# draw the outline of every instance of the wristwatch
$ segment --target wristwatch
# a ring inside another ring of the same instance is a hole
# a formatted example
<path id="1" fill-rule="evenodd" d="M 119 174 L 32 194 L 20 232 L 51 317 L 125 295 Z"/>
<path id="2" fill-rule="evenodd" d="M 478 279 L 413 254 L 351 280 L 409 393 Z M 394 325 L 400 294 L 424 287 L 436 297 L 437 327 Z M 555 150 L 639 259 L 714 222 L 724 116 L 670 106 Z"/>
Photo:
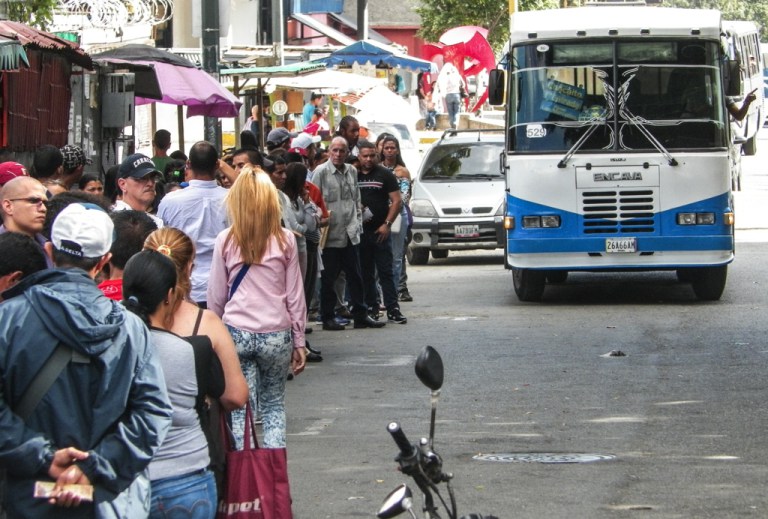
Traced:
<path id="1" fill-rule="evenodd" d="M 384 223 L 389 227 L 391 227 L 393 223 L 394 222 L 387 220 L 386 219 Z"/>

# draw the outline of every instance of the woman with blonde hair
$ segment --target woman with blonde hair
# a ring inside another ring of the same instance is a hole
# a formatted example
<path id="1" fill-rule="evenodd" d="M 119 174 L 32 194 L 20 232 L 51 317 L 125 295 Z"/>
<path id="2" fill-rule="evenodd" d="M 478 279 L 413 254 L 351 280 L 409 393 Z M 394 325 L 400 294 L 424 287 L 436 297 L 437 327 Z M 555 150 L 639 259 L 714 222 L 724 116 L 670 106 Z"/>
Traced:
<path id="1" fill-rule="evenodd" d="M 235 342 L 242 368 L 249 386 L 251 405 L 255 409 L 258 396 L 258 409 L 262 417 L 264 434 L 263 447 L 280 448 L 285 446 L 286 429 L 284 404 L 286 376 L 290 366 L 294 374 L 300 373 L 305 367 L 305 328 L 306 308 L 296 240 L 292 232 L 281 227 L 281 210 L 277 190 L 270 178 L 259 169 L 245 166 L 227 195 L 225 202 L 232 225 L 220 233 L 216 239 L 208 287 L 208 305 L 226 324 Z M 245 413 L 240 410 L 232 413 L 233 431 L 239 449 L 243 444 Z"/>

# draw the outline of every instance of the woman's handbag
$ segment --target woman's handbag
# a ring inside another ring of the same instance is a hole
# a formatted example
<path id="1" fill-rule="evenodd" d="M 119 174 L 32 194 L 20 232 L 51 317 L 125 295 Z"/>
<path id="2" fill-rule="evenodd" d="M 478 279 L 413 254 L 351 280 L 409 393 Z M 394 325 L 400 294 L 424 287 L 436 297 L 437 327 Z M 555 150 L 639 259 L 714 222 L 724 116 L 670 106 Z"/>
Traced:
<path id="1" fill-rule="evenodd" d="M 260 448 L 257 442 L 250 404 L 246 403 L 244 449 L 239 451 L 234 449 L 229 434 L 224 433 L 227 462 L 225 492 L 219 499 L 217 519 L 235 518 L 240 519 L 292 519 L 291 502 L 287 469 L 287 457 L 285 448 Z M 222 419 L 222 429 L 228 428 L 226 421 Z"/>

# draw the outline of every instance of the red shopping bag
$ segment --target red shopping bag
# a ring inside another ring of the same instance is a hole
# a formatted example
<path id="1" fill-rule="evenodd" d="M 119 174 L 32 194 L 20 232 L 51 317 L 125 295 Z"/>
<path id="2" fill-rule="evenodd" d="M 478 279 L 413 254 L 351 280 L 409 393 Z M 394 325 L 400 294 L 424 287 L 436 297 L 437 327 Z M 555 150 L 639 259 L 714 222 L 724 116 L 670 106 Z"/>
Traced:
<path id="1" fill-rule="evenodd" d="M 240 451 L 234 449 L 230 434 L 222 434 L 227 452 L 226 457 L 227 466 L 224 495 L 220 496 L 216 519 L 292 519 L 291 502 L 287 469 L 287 457 L 285 448 L 271 449 L 258 447 L 250 404 L 246 406 L 246 416 L 244 436 L 244 449 Z M 222 428 L 227 427 L 225 418 L 222 416 Z M 253 446 L 249 440 L 252 438 Z"/>

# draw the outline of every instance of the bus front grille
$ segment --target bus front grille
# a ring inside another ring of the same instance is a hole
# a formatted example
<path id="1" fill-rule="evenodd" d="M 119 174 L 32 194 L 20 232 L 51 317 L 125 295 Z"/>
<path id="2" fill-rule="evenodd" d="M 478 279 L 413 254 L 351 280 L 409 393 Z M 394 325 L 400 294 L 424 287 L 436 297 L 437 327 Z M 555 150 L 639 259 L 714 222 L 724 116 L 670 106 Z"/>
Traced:
<path id="1" fill-rule="evenodd" d="M 581 191 L 581 201 L 583 212 L 583 233 L 588 234 L 625 234 L 654 233 L 657 226 L 657 198 L 655 190 L 646 188 L 638 189 L 627 189 L 620 188 L 613 190 Z"/>

